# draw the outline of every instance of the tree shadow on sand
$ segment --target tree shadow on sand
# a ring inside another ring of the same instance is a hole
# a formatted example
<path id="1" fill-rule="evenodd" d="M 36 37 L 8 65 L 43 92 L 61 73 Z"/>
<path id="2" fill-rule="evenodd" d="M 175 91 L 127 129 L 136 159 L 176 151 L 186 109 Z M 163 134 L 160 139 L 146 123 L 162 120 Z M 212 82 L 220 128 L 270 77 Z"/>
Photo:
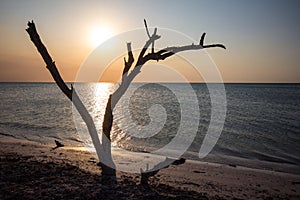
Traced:
<path id="1" fill-rule="evenodd" d="M 1 176 L 0 183 L 0 199 L 58 199 L 129 199 L 208 199 L 208 196 L 192 191 L 188 191 L 172 187 L 168 185 L 153 182 L 147 186 L 143 186 L 139 184 L 131 177 L 122 175 L 117 184 L 104 184 L 106 185 L 101 184 L 101 175 L 88 172 L 67 163 L 53 162 L 43 162 L 37 161 L 32 157 L 19 156 L 15 154 L 10 155 L 5 155 L 0 157 L 0 172 Z"/>

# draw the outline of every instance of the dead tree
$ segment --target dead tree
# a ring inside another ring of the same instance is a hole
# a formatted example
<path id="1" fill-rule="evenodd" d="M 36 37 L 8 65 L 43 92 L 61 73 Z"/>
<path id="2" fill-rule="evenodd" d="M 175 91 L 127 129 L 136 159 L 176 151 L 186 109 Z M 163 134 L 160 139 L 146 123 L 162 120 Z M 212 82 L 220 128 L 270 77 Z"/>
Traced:
<path id="1" fill-rule="evenodd" d="M 199 44 L 192 44 L 184 46 L 177 46 L 169 47 L 156 51 L 155 48 L 155 41 L 161 38 L 157 33 L 157 28 L 155 28 L 151 36 L 145 19 L 144 21 L 146 32 L 149 38 L 141 50 L 137 58 L 136 63 L 132 51 L 131 43 L 127 43 L 128 59 L 124 58 L 124 65 L 121 82 L 118 88 L 114 93 L 110 95 L 107 103 L 102 128 L 103 126 L 102 143 L 101 145 L 100 143 L 93 119 L 92 118 L 83 104 L 73 87 L 69 88 L 61 77 L 56 67 L 55 63 L 50 56 L 46 48 L 41 41 L 33 22 L 28 22 L 28 28 L 26 29 L 32 41 L 41 55 L 47 67 L 56 83 L 62 91 L 73 103 L 87 126 L 97 153 L 102 169 L 102 175 L 108 175 L 116 178 L 116 173 L 111 155 L 111 131 L 113 123 L 113 111 L 116 105 L 128 88 L 130 84 L 141 71 L 144 64 L 152 60 L 157 61 L 163 60 L 179 52 L 190 50 L 198 50 L 217 47 L 226 49 L 223 44 L 218 44 L 204 45 L 205 32 L 202 35 Z M 147 182 L 148 177 L 155 175 L 159 169 L 156 169 L 151 173 L 141 171 L 143 183 Z M 161 164 L 156 165 L 161 167 Z"/>

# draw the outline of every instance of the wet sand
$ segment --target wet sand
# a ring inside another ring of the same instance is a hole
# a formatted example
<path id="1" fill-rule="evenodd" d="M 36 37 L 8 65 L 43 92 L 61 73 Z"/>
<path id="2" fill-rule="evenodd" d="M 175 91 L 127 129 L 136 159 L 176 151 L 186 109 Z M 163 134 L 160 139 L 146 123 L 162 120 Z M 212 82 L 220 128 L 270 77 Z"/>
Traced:
<path id="1" fill-rule="evenodd" d="M 97 165 L 98 161 L 90 152 L 78 149 L 64 147 L 52 150 L 55 145 L 51 146 L 42 145 L 37 143 L 1 138 L 0 160 L 1 162 L 0 169 L 1 173 L 0 186 L 0 199 L 55 199 L 59 198 L 82 199 L 193 199 L 300 199 L 300 175 L 291 174 L 271 171 L 246 168 L 234 165 L 227 165 L 190 161 L 178 166 L 173 165 L 161 171 L 149 180 L 149 187 L 139 186 L 140 176 L 141 175 L 121 172 L 117 172 L 118 182 L 116 185 L 112 185 L 106 184 L 101 181 L 101 170 Z"/>

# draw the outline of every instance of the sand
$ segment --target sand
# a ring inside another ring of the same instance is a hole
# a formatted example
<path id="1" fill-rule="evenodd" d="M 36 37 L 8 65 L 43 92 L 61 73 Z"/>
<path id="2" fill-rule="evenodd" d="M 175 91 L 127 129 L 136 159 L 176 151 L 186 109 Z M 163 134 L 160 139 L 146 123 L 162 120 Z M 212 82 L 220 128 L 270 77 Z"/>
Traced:
<path id="1" fill-rule="evenodd" d="M 121 172 L 117 172 L 118 182 L 115 186 L 103 183 L 100 175 L 101 171 L 97 164 L 97 160 L 90 152 L 82 150 L 78 148 L 74 149 L 67 147 L 59 148 L 52 150 L 55 145 L 53 141 L 53 146 L 42 145 L 37 143 L 18 140 L 1 138 L 0 161 L 1 159 L 0 199 L 56 199 L 60 198 L 77 199 L 184 199 L 300 199 L 300 175 L 291 174 L 264 170 L 253 169 L 232 165 L 227 165 L 190 161 L 178 166 L 172 165 L 168 168 L 160 170 L 161 171 L 149 180 L 149 187 L 139 186 L 140 176 L 141 175 Z"/>

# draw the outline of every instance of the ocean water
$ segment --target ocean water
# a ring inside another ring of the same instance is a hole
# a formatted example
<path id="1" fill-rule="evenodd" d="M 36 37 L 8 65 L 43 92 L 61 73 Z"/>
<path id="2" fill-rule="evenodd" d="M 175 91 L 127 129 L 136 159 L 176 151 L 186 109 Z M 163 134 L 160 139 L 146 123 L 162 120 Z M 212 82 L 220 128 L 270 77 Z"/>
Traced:
<path id="1" fill-rule="evenodd" d="M 159 84 L 155 83 L 134 83 L 129 90 L 130 95 L 124 95 L 125 100 L 121 100 L 114 111 L 113 140 L 113 145 L 122 148 L 133 151 L 153 151 L 164 147 L 175 137 L 179 130 L 183 119 L 191 122 L 191 126 L 195 124 L 193 120 L 197 120 L 196 135 L 187 152 L 182 156 L 189 159 L 245 166 L 300 174 L 300 84 L 225 84 L 227 107 L 226 117 L 221 136 L 209 155 L 203 159 L 199 159 L 198 153 L 208 129 L 210 122 L 212 106 L 207 84 L 191 84 L 196 100 L 192 98 L 191 91 L 187 90 L 184 83 Z M 0 83 L 0 138 L 9 137 L 39 142 L 45 144 L 53 144 L 54 139 L 58 139 L 67 145 L 80 146 L 91 143 L 85 124 L 74 110 L 71 103 L 62 93 L 54 83 Z M 97 128 L 100 134 L 103 116 L 108 96 L 115 88 L 114 84 L 102 83 L 89 83 L 87 84 L 76 84 L 75 87 L 95 122 Z M 193 113 L 195 106 L 199 107 L 200 116 L 199 120 Z M 148 131 L 144 137 L 128 134 L 139 130 L 141 135 Z M 181 101 L 188 102 L 185 107 L 178 99 L 178 93 L 181 97 Z M 184 116 L 181 109 L 186 109 L 190 115 Z M 160 118 L 163 123 L 154 121 Z M 186 134 L 190 134 L 188 128 Z"/>

